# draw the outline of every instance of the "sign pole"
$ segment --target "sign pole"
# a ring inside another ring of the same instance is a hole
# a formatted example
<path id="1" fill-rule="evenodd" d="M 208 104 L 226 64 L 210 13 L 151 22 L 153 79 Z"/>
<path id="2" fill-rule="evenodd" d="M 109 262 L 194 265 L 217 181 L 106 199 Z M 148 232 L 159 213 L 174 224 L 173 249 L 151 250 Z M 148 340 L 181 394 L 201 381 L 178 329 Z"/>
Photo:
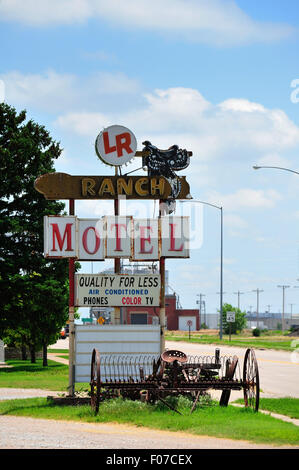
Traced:
<path id="1" fill-rule="evenodd" d="M 120 324 L 120 307 L 115 307 L 114 310 L 114 323 L 116 324 Z M 120 272 L 120 258 L 115 258 L 114 263 L 114 268 L 115 274 L 119 274 Z M 119 215 L 119 201 L 118 196 L 115 200 L 114 198 L 114 215 L 117 216 Z M 118 174 L 118 169 L 119 168 L 115 167 L 115 176 L 119 175 Z"/>
<path id="2" fill-rule="evenodd" d="M 74 361 L 75 352 L 74 349 L 75 340 L 74 319 L 74 287 L 75 279 L 74 281 L 75 273 L 75 258 L 69 258 L 69 396 L 74 396 L 74 385 L 75 381 L 74 366 L 75 368 Z M 69 215 L 74 215 L 75 209 L 74 199 L 69 199 Z"/>
<path id="3" fill-rule="evenodd" d="M 161 280 L 160 301 L 160 316 L 161 338 L 161 354 L 164 352 L 165 348 L 165 316 L 166 318 L 165 311 L 165 257 L 161 257 L 159 263 Z M 165 213 L 164 204 L 165 204 L 163 200 L 160 200 L 159 209 L 159 219 Z"/>

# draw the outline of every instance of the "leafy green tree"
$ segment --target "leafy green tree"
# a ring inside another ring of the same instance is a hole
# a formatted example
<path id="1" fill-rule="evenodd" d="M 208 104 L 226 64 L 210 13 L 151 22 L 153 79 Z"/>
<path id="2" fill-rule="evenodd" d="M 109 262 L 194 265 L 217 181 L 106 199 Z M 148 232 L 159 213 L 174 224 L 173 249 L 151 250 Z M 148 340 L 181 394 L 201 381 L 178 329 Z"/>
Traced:
<path id="1" fill-rule="evenodd" d="M 20 332 L 18 337 L 30 347 L 32 357 L 37 348 L 51 340 L 66 322 L 68 283 L 68 261 L 63 259 L 51 261 L 43 257 L 43 216 L 48 215 L 57 215 L 63 213 L 65 203 L 47 200 L 33 188 L 36 178 L 43 174 L 55 171 L 54 162 L 61 154 L 62 150 L 57 142 L 53 141 L 45 127 L 27 119 L 25 110 L 18 113 L 16 109 L 4 103 L 0 103 L 0 243 L 1 248 L 0 263 L 0 337 L 4 337 L 12 331 Z"/>
<path id="2" fill-rule="evenodd" d="M 247 322 L 246 317 L 245 319 L 246 313 L 246 311 L 242 312 L 239 308 L 231 306 L 233 305 L 226 303 L 223 306 L 223 316 L 222 314 L 223 322 L 223 331 L 225 334 L 229 334 L 230 323 L 226 321 L 226 316 L 227 312 L 234 312 L 235 314 L 235 322 L 231 322 L 231 332 L 232 334 L 236 334 L 240 332 L 245 328 L 246 328 Z"/>

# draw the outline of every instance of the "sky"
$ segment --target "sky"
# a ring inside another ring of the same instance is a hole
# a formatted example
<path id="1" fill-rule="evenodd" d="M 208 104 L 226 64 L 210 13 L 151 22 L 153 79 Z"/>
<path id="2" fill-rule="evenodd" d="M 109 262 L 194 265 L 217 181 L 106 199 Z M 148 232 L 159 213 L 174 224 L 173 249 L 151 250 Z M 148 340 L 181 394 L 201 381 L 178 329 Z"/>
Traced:
<path id="1" fill-rule="evenodd" d="M 299 5 L 297 0 L 123 0 L 26 0 L 0 0 L 0 98 L 19 111 L 27 109 L 27 117 L 45 126 L 64 151 L 55 164 L 56 171 L 77 175 L 113 175 L 114 169 L 105 165 L 97 158 L 94 148 L 95 139 L 102 129 L 113 124 L 124 125 L 135 134 L 140 151 L 145 139 L 164 150 L 174 144 L 193 152 L 189 168 L 177 174 L 186 175 L 193 199 L 223 207 L 223 279 L 224 301 L 236 306 L 239 290 L 241 310 L 256 310 L 256 289 L 260 289 L 259 311 L 282 312 L 282 290 L 278 285 L 290 285 L 285 291 L 285 313 L 299 313 L 299 265 L 299 175 L 279 169 L 252 169 L 253 165 L 281 167 L 299 171 Z M 189 260 L 166 260 L 170 286 L 178 294 L 183 308 L 197 308 L 198 295 L 203 293 L 207 312 L 214 313 L 219 309 L 220 273 L 220 210 L 206 204 L 190 202 L 183 204 L 177 202 L 177 214 L 190 215 L 194 242 L 191 246 Z M 76 214 L 80 217 L 99 217 L 113 211 L 112 202 L 76 201 Z M 101 272 L 112 265 L 107 262 L 82 263 L 81 273 Z M 143 213 L 137 202 L 128 204 L 126 210 L 135 217 Z M 153 201 L 148 201 L 146 209 L 151 216 L 157 216 L 157 208 Z M 125 170 L 132 171 L 141 165 L 136 157 Z M 141 169 L 134 174 L 146 174 Z"/>

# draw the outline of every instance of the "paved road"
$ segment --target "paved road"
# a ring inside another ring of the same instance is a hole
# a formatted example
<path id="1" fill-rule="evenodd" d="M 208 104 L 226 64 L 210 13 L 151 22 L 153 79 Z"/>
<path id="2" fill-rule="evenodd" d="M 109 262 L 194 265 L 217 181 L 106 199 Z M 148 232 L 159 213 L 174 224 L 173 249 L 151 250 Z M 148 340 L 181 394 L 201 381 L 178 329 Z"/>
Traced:
<path id="1" fill-rule="evenodd" d="M 258 364 L 261 390 L 261 397 L 285 397 L 289 396 L 299 398 L 299 362 L 292 362 L 291 352 L 255 349 L 255 352 Z M 166 347 L 170 349 L 177 349 L 182 351 L 189 355 L 214 355 L 216 346 L 214 345 L 205 345 L 183 342 L 174 342 L 166 341 Z M 226 346 L 220 346 L 220 355 L 238 355 L 239 361 L 242 371 L 245 352 L 245 348 L 241 348 Z M 233 399 L 239 392 L 232 392 Z"/>

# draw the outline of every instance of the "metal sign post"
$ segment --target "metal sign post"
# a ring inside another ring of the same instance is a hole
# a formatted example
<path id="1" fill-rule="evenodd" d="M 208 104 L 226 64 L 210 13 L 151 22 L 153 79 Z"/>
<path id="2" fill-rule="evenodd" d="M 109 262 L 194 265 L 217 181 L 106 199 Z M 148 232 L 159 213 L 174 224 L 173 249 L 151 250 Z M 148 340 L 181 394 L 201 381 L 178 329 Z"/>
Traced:
<path id="1" fill-rule="evenodd" d="M 166 319 L 165 306 L 165 258 L 161 256 L 159 263 L 161 281 L 160 298 L 160 317 L 161 339 L 161 354 L 165 349 L 165 323 Z M 159 218 L 160 218 L 165 214 L 164 201 L 160 200 L 159 209 Z"/>
<path id="2" fill-rule="evenodd" d="M 229 322 L 229 341 L 231 341 L 231 323 L 234 323 L 235 321 L 235 312 L 227 312 L 226 316 L 226 320 L 228 324 Z"/>
<path id="3" fill-rule="evenodd" d="M 74 319 L 74 311 L 75 297 L 74 293 L 75 275 L 75 258 L 69 258 L 69 386 L 68 390 L 69 392 L 69 396 L 74 396 L 74 376 L 75 378 L 74 370 L 74 366 L 75 350 L 74 346 L 75 342 Z M 75 211 L 75 204 L 72 198 L 69 202 L 69 215 L 74 215 Z"/>

